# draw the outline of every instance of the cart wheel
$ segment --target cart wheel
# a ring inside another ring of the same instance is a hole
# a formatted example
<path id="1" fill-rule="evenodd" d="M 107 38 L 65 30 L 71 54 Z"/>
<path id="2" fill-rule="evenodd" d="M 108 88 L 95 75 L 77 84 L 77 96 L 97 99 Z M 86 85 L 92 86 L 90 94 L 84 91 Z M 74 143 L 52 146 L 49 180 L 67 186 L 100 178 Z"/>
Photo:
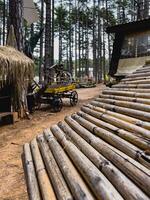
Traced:
<path id="1" fill-rule="evenodd" d="M 75 106 L 77 104 L 78 100 L 78 93 L 76 91 L 72 91 L 74 92 L 71 92 L 70 98 L 70 102 L 71 106 Z"/>
<path id="2" fill-rule="evenodd" d="M 63 103 L 61 98 L 54 98 L 53 101 L 52 105 L 53 107 L 54 112 L 60 112 L 63 106 Z"/>

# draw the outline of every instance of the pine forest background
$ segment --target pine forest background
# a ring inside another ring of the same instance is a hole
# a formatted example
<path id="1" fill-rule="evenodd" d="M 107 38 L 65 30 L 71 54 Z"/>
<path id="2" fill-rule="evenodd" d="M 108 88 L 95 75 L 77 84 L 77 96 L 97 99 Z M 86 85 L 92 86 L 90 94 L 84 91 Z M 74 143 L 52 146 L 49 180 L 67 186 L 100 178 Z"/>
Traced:
<path id="1" fill-rule="evenodd" d="M 36 41 L 36 36 L 40 38 L 36 47 L 32 49 L 36 65 L 36 74 L 42 79 L 42 72 L 46 67 L 44 66 L 50 66 L 56 63 L 63 63 L 68 71 L 75 77 L 94 76 L 95 81 L 101 81 L 106 74 L 107 74 L 113 46 L 114 35 L 108 35 L 106 32 L 106 27 L 109 26 L 138 20 L 149 17 L 149 1 L 147 0 L 106 0 L 36 0 L 35 2 L 40 18 L 38 22 L 28 26 L 24 20 L 23 27 L 24 44 L 28 47 L 28 43 L 32 42 L 31 49 Z M 5 45 L 8 31 L 8 21 L 9 11 L 14 2 L 19 0 L 0 0 L 0 45 Z"/>

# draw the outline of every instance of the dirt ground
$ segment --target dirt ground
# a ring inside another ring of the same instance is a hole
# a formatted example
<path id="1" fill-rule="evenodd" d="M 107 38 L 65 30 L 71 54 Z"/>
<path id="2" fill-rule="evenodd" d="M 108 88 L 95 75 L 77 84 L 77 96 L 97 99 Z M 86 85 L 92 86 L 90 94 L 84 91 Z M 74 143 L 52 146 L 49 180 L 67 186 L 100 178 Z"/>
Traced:
<path id="1" fill-rule="evenodd" d="M 23 120 L 13 125 L 5 126 L 0 128 L 0 200 L 24 200 L 28 199 L 25 182 L 21 159 L 22 147 L 24 143 L 29 142 L 37 135 L 43 131 L 46 128 L 62 120 L 63 120 L 64 116 L 71 114 L 79 110 L 82 105 L 90 101 L 99 95 L 101 91 L 104 87 L 103 85 L 99 85 L 95 88 L 85 89 L 78 89 L 79 98 L 79 102 L 77 106 L 71 107 L 65 102 L 64 107 L 60 113 L 51 113 L 49 110 L 45 111 L 36 111 L 32 117 L 32 120 Z"/>

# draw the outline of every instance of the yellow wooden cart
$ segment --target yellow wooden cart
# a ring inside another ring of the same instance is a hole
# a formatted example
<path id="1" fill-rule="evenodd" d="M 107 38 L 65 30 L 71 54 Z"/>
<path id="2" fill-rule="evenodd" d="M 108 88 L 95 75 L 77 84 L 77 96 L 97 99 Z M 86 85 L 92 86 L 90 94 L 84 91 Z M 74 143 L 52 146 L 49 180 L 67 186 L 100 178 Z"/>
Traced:
<path id="1" fill-rule="evenodd" d="M 34 102 L 32 97 L 29 98 L 33 100 L 30 100 L 29 106 L 28 106 L 30 110 L 33 110 L 33 107 L 35 107 L 35 105 L 48 104 L 52 107 L 55 112 L 60 112 L 63 106 L 62 98 L 67 98 L 70 100 L 70 104 L 71 106 L 75 106 L 77 104 L 78 100 L 78 95 L 75 89 L 76 89 L 76 85 L 73 83 L 69 83 L 71 84 L 60 84 L 48 85 L 44 87 L 40 88 L 40 86 L 35 84 L 34 85 L 34 89 L 35 93 L 34 98 Z"/>

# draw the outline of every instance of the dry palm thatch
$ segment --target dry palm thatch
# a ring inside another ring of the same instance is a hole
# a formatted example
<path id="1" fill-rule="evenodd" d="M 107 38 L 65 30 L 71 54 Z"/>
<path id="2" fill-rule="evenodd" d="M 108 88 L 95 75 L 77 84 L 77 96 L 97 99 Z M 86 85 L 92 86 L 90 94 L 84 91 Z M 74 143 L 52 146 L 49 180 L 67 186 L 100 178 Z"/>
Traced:
<path id="1" fill-rule="evenodd" d="M 31 79 L 33 79 L 34 66 L 34 62 L 22 53 L 11 47 L 5 46 L 0 46 L 0 88 L 2 88 L 5 84 L 9 84 L 12 85 L 12 102 L 14 110 L 19 109 L 21 106 L 22 98 L 23 94 L 27 89 L 29 83 Z"/>

